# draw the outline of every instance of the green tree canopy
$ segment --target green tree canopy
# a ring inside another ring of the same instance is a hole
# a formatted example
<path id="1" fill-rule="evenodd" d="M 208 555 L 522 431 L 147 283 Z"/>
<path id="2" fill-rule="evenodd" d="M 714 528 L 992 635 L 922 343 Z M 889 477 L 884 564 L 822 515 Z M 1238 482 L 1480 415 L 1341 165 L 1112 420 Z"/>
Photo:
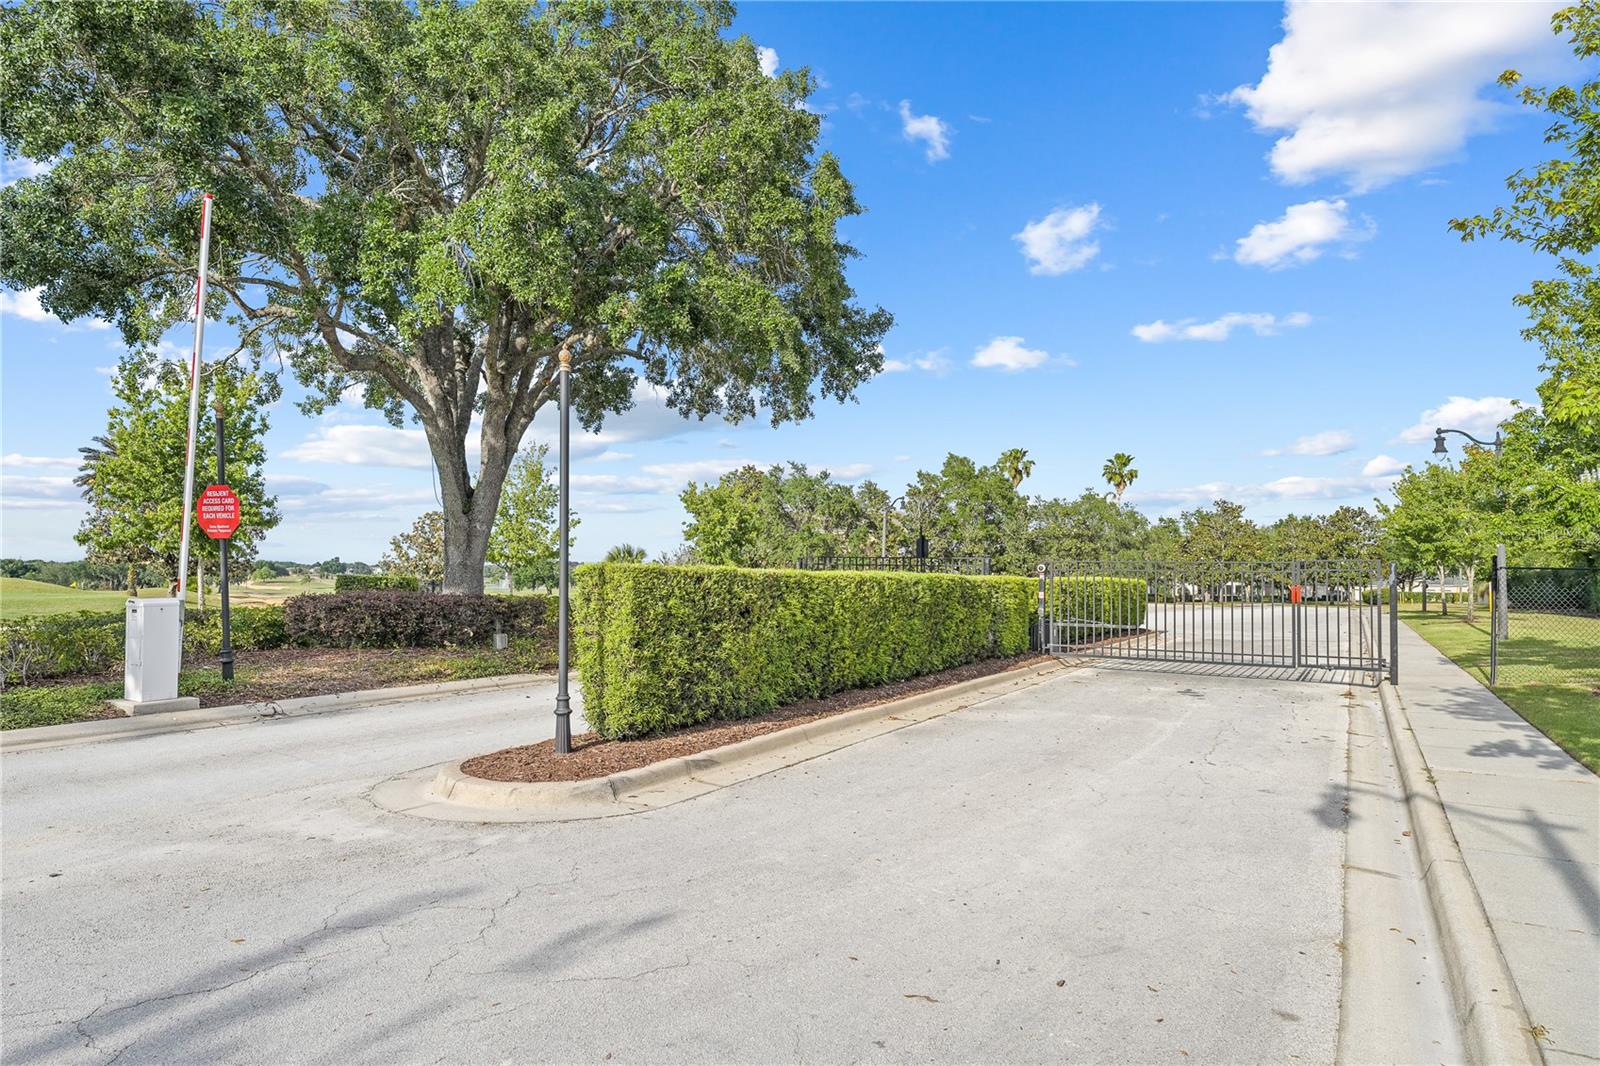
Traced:
<path id="1" fill-rule="evenodd" d="M 587 428 L 630 406 L 638 382 L 649 382 L 682 414 L 751 417 L 761 405 L 775 422 L 808 416 L 817 394 L 843 399 L 880 368 L 888 313 L 858 307 L 844 273 L 853 251 L 836 229 L 861 209 L 834 156 L 814 153 L 820 120 L 801 105 L 815 82 L 804 69 L 764 77 L 751 41 L 723 37 L 734 13 L 729 3 L 367 3 L 350 0 L 235 0 L 231 2 L 31 3 L 0 9 L 0 137 L 11 151 L 55 166 L 0 190 L 0 283 L 42 289 L 42 304 L 65 319 L 90 314 L 117 321 L 129 339 L 149 347 L 191 308 L 200 190 L 217 194 L 208 314 L 230 309 L 247 351 L 280 356 L 312 392 L 307 410 L 323 409 L 353 383 L 397 424 L 408 409 L 423 427 L 441 479 L 449 590 L 476 591 L 506 472 L 536 413 L 556 395 L 559 361 L 571 359 L 575 408 Z M 476 478 L 466 456 L 471 433 L 480 439 Z"/>
<path id="2" fill-rule="evenodd" d="M 83 490 L 88 510 L 75 537 L 92 561 L 121 567 L 156 567 L 170 580 L 176 580 L 180 550 L 189 392 L 186 368 L 167 362 L 146 365 L 126 362 L 112 380 L 117 402 L 108 412 L 108 430 L 90 446 L 80 449 L 85 461 L 76 482 Z M 280 522 L 275 498 L 267 494 L 263 477 L 268 406 L 278 396 L 274 382 L 225 362 L 213 363 L 202 381 L 202 402 L 196 440 L 196 485 L 201 488 L 213 479 L 216 450 L 214 404 L 220 398 L 224 412 L 228 481 L 241 501 L 241 522 L 230 542 L 230 562 L 247 571 L 262 536 Z M 191 558 L 212 561 L 219 555 L 217 543 L 203 534 L 192 511 L 189 515 Z"/>
<path id="3" fill-rule="evenodd" d="M 503 491 L 487 554 L 488 561 L 505 569 L 510 576 L 513 588 L 528 588 L 540 585 L 551 587 L 557 576 L 560 537 L 558 523 L 559 491 L 551 476 L 547 445 L 539 444 L 523 451 L 514 463 Z M 579 519 L 573 514 L 569 520 L 570 528 L 576 528 Z"/>
<path id="4" fill-rule="evenodd" d="M 689 484 L 680 497 L 691 520 L 685 525 L 685 538 L 705 563 L 747 566 L 794 566 L 802 558 L 876 552 L 881 512 L 873 513 L 868 505 L 883 494 L 868 482 L 859 491 L 833 481 L 826 469 L 812 474 L 804 464 L 792 463 L 763 470 L 751 465 L 729 472 L 713 485 Z"/>
<path id="5" fill-rule="evenodd" d="M 1550 116 L 1544 140 L 1563 154 L 1509 175 L 1506 183 L 1513 202 L 1485 214 L 1451 220 L 1451 226 L 1467 241 L 1491 235 L 1525 244 L 1556 258 L 1557 278 L 1535 281 L 1529 291 L 1515 297 L 1515 303 L 1527 309 L 1532 324 L 1522 334 L 1544 348 L 1546 377 L 1539 390 L 1545 417 L 1562 435 L 1580 438 L 1564 442 L 1587 450 L 1589 459 L 1600 461 L 1600 275 L 1594 253 L 1600 242 L 1600 76 L 1579 84 L 1544 88 L 1524 85 L 1518 94 L 1523 104 Z M 1600 49 L 1600 4 L 1587 0 L 1552 15 L 1553 32 L 1566 35 L 1585 69 L 1593 72 Z M 1522 82 L 1521 74 L 1509 69 L 1499 79 L 1509 88 Z"/>
<path id="6" fill-rule="evenodd" d="M 1264 558 L 1267 542 L 1266 536 L 1257 524 L 1245 516 L 1243 504 L 1219 499 L 1209 508 L 1197 508 L 1183 513 L 1181 517 L 1182 533 L 1180 552 L 1183 558 L 1204 561 L 1254 560 Z"/>
<path id="7" fill-rule="evenodd" d="M 410 529 L 392 538 L 389 550 L 380 561 L 385 574 L 417 577 L 420 582 L 440 582 L 445 571 L 446 551 L 443 514 L 438 510 L 425 512 L 416 519 Z"/>

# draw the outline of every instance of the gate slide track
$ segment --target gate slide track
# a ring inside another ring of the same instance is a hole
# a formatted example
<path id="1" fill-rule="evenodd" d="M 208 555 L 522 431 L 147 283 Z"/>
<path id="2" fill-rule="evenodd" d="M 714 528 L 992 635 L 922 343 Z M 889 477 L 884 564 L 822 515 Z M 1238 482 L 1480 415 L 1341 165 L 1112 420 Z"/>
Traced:
<path id="1" fill-rule="evenodd" d="M 1268 562 L 1101 560 L 1039 565 L 1039 628 L 1046 651 L 1060 656 L 1140 669 L 1375 686 L 1385 668 L 1382 591 L 1388 584 L 1382 564 L 1368 560 L 1289 560 Z"/>

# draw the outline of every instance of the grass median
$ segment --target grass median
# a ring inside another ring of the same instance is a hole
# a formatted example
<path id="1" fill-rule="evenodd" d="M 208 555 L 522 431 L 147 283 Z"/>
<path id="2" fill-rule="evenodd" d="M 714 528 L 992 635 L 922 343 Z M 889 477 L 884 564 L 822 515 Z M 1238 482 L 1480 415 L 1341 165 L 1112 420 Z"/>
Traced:
<path id="1" fill-rule="evenodd" d="M 1492 691 L 1504 702 L 1590 769 L 1600 774 L 1600 619 L 1517 611 L 1512 618 L 1512 640 L 1502 643 L 1499 680 Z M 1399 616 L 1430 644 L 1487 687 L 1489 682 L 1490 648 L 1488 613 L 1483 610 L 1470 622 L 1455 607 L 1449 616 L 1402 607 Z"/>

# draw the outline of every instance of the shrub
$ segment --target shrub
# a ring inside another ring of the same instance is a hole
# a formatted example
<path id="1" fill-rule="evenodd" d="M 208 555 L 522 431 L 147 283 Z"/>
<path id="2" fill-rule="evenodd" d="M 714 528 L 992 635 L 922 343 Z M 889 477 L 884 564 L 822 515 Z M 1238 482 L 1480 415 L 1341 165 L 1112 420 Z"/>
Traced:
<path id="1" fill-rule="evenodd" d="M 1023 578 L 868 572 L 820 572 L 696 566 L 601 565 L 578 568 L 576 575 L 575 649 L 587 723 L 607 738 L 635 737 L 711 720 L 753 716 L 794 701 L 922 675 L 985 658 L 1017 654 L 1028 649 L 1037 583 Z"/>
<path id="2" fill-rule="evenodd" d="M 275 605 L 230 607 L 230 635 L 234 649 L 267 649 L 284 647 L 289 643 L 284 607 Z M 191 611 L 186 614 L 184 628 L 185 652 L 192 654 L 215 654 L 221 647 L 221 610 Z"/>
<path id="3" fill-rule="evenodd" d="M 69 614 L 24 617 L 0 624 L 0 647 L 3 651 L 6 682 L 26 684 L 30 680 L 77 674 L 101 672 L 122 661 L 124 646 L 124 622 L 121 614 L 85 611 Z"/>
<path id="4" fill-rule="evenodd" d="M 379 590 L 295 596 L 283 605 L 288 638 L 296 643 L 348 647 L 420 647 L 488 643 L 497 630 L 516 636 L 534 635 L 553 614 L 545 597 L 475 596 Z"/>
<path id="5" fill-rule="evenodd" d="M 1057 600 L 1052 606 L 1053 615 L 1059 622 L 1069 622 L 1070 633 L 1059 631 L 1058 636 L 1077 641 L 1116 636 L 1127 632 L 1128 628 L 1142 626 L 1146 613 L 1148 593 L 1146 583 L 1142 578 L 1083 576 L 1063 576 L 1055 581 L 1053 594 Z M 1035 604 L 1037 600 L 1037 580 L 1031 582 Z"/>
<path id="6" fill-rule="evenodd" d="M 418 592 L 420 588 L 419 580 L 416 576 L 395 574 L 390 575 L 342 573 L 335 577 L 334 592 L 339 593 L 362 591 L 391 591 Z"/>
<path id="7" fill-rule="evenodd" d="M 125 645 L 125 615 L 112 612 L 81 612 L 74 614 L 23 617 L 0 624 L 0 661 L 7 684 L 26 684 L 30 681 L 64 676 L 102 673 L 118 668 L 123 661 Z M 288 643 L 282 606 L 238 606 L 230 609 L 232 645 L 241 650 L 276 648 Z M 216 654 L 221 644 L 220 610 L 188 611 L 184 626 L 184 650 L 189 655 Z"/>

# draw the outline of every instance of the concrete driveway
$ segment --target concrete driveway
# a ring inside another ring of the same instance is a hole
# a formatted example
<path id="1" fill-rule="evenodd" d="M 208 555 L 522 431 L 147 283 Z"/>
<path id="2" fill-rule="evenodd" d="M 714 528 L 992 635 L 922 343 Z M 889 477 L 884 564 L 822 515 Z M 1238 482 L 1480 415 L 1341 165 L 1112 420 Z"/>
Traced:
<path id="1" fill-rule="evenodd" d="M 550 686 L 3 756 L 3 1056 L 6 1062 L 864 1061 L 1325 1062 L 1334 1059 L 1340 996 L 1347 699 L 1340 686 L 1089 668 L 662 811 L 577 823 L 481 826 L 410 819 L 376 809 L 363 793 L 393 774 L 549 733 Z"/>

